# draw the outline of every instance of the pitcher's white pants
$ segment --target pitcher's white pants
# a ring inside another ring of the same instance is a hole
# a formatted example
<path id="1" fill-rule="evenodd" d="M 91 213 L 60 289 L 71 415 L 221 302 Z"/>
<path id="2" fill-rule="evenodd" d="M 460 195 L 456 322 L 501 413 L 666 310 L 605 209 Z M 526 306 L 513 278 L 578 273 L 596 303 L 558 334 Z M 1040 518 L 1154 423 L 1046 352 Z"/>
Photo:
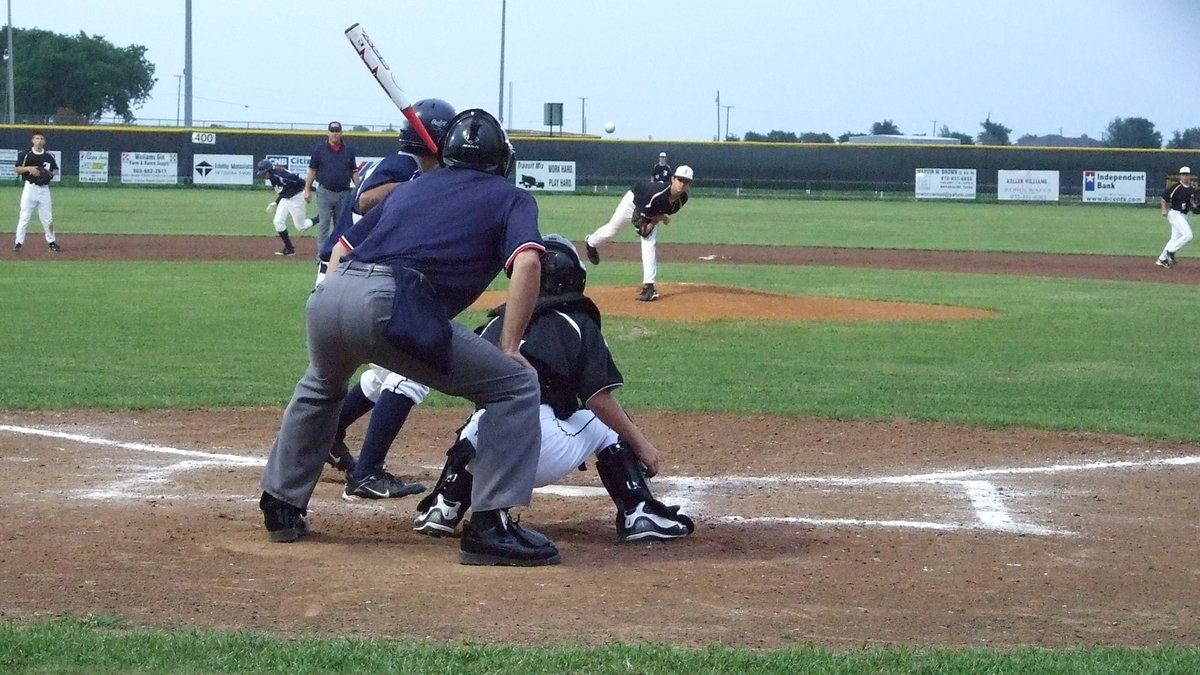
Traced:
<path id="1" fill-rule="evenodd" d="M 597 247 L 611 240 L 625 228 L 631 224 L 634 216 L 634 192 L 630 189 L 622 198 L 609 221 L 585 238 L 586 245 Z M 641 237 L 641 252 L 643 271 L 643 283 L 647 284 L 656 282 L 656 240 L 659 227 L 656 227 L 648 237 Z"/>

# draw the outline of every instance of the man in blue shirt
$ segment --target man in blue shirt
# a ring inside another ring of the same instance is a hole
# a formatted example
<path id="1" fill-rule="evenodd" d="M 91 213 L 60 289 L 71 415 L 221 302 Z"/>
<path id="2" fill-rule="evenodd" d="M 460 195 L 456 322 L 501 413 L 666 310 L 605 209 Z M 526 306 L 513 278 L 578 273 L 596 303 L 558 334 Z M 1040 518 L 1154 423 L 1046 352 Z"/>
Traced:
<path id="1" fill-rule="evenodd" d="M 499 123 L 487 112 L 473 108 L 457 115 L 448 127 L 439 153 L 444 169 L 396 186 L 383 202 L 352 227 L 334 248 L 328 273 L 306 304 L 309 365 L 288 406 L 262 477 L 260 506 L 271 541 L 291 542 L 308 533 L 307 506 L 336 433 L 338 414 L 348 380 L 363 363 L 374 363 L 489 410 L 479 425 L 472 493 L 473 512 L 460 543 L 459 561 L 464 564 L 530 566 L 560 563 L 558 548 L 544 536 L 509 519 L 508 508 L 530 503 L 540 447 L 539 386 L 536 372 L 518 349 L 539 293 L 542 245 L 535 199 L 504 177 L 513 163 L 512 147 Z M 477 299 L 502 269 L 510 275 L 505 326 L 495 346 L 474 333 L 470 328 L 450 320 Z"/>
<path id="2" fill-rule="evenodd" d="M 317 183 L 318 230 L 317 235 L 318 251 L 322 248 L 346 202 L 352 186 L 357 187 L 359 180 L 357 162 L 353 149 L 343 142 L 343 131 L 340 122 L 334 121 L 328 125 L 328 138 L 315 146 L 311 155 L 303 193 L 305 202 L 311 202 L 314 182 Z"/>

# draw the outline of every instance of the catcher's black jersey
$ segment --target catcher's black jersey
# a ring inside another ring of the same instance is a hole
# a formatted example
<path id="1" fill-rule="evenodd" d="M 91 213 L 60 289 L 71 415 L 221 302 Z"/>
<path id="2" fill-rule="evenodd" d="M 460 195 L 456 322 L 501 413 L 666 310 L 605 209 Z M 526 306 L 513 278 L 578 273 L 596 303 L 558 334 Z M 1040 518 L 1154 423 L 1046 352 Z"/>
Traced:
<path id="1" fill-rule="evenodd" d="M 636 222 L 640 219 L 648 220 L 655 216 L 664 214 L 669 215 L 677 213 L 688 200 L 687 192 L 682 193 L 678 200 L 672 201 L 670 197 L 670 183 L 663 183 L 652 181 L 644 181 L 636 184 L 631 188 L 634 195 L 634 221 Z"/>
<path id="2" fill-rule="evenodd" d="M 40 154 L 36 153 L 31 149 L 20 152 L 14 167 L 30 166 L 39 168 L 41 172 L 39 176 L 35 177 L 27 173 L 20 174 L 22 178 L 27 182 L 37 185 L 48 185 L 52 179 L 51 172 L 59 169 L 53 154 L 48 151 L 44 151 Z"/>
<path id="3" fill-rule="evenodd" d="M 521 352 L 537 370 L 541 391 L 541 403 L 551 406 L 557 418 L 565 419 L 583 407 L 588 399 L 600 391 L 622 386 L 623 380 L 595 320 L 584 311 L 565 305 L 558 308 L 538 308 L 531 319 L 521 346 Z M 503 324 L 503 306 L 495 311 L 501 315 L 491 320 L 481 332 L 482 337 L 497 345 Z"/>
<path id="4" fill-rule="evenodd" d="M 1162 195 L 1162 199 L 1168 203 L 1170 208 L 1181 212 L 1185 214 L 1188 213 L 1189 207 L 1195 208 L 1196 204 L 1195 200 L 1197 193 L 1195 186 L 1186 186 L 1181 183 L 1165 190 Z"/>

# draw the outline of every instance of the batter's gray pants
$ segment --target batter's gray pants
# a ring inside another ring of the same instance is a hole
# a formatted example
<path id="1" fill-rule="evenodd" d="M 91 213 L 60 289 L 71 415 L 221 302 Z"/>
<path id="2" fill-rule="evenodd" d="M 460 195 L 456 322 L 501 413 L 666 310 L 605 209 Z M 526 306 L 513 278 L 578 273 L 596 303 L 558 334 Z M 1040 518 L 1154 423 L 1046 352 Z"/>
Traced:
<path id="1" fill-rule="evenodd" d="M 453 331 L 450 370 L 445 374 L 398 350 L 382 334 L 391 314 L 395 284 L 389 267 L 346 262 L 324 280 L 310 296 L 306 306 L 309 365 L 285 411 L 260 483 L 263 490 L 285 502 L 306 509 L 334 440 L 340 407 L 349 379 L 361 364 L 374 363 L 448 394 L 462 397 L 487 410 L 480 420 L 472 503 L 476 511 L 530 504 L 541 443 L 539 416 L 540 393 L 536 371 L 523 367 L 460 323 L 452 322 Z"/>
<path id="2" fill-rule="evenodd" d="M 317 225 L 317 250 L 321 251 L 325 249 L 326 242 L 333 230 L 346 202 L 353 193 L 352 188 L 339 192 L 335 192 L 318 185 L 316 192 L 319 221 Z"/>

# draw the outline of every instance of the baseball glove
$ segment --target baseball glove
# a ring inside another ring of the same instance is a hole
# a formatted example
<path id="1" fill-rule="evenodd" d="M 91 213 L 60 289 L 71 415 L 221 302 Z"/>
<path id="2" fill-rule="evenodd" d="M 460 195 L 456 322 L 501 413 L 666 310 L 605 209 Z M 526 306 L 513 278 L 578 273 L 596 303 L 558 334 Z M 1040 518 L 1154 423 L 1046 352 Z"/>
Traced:
<path id="1" fill-rule="evenodd" d="M 656 222 L 653 220 L 639 215 L 634 218 L 633 223 L 640 237 L 647 237 L 652 233 L 656 226 Z"/>
<path id="2" fill-rule="evenodd" d="M 44 167 L 39 167 L 39 175 L 33 179 L 33 184 L 40 186 L 45 186 L 50 184 L 53 178 L 52 172 Z"/>

